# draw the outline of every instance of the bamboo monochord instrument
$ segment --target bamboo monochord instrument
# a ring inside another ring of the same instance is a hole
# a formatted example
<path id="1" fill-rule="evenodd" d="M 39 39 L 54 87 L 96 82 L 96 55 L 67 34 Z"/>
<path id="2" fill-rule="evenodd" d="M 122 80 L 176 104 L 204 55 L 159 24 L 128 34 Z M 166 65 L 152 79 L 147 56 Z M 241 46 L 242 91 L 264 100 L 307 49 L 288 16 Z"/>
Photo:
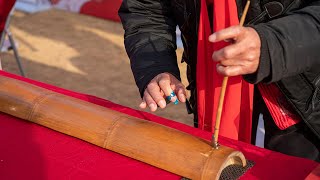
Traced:
<path id="1" fill-rule="evenodd" d="M 151 122 L 132 117 L 100 106 L 41 88 L 16 80 L 2 76 L 0 76 L 0 111 L 41 125 L 57 131 L 83 140 L 101 147 L 141 161 L 176 174 L 192 179 L 218 179 L 222 170 L 227 166 L 233 164 L 245 165 L 245 160 L 243 154 L 230 148 L 222 146 L 217 150 L 212 148 L 209 142 L 171 128 Z"/>

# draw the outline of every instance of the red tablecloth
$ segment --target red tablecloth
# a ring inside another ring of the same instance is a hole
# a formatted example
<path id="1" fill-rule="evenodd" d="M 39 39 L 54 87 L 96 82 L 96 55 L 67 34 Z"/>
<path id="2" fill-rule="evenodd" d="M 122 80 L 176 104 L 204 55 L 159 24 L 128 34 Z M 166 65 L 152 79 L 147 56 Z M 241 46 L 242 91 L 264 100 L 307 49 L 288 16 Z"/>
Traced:
<path id="1" fill-rule="evenodd" d="M 29 180 L 48 179 L 56 180 L 67 179 L 85 180 L 102 179 L 179 179 L 180 177 L 173 174 L 115 153 L 95 146 L 81 140 L 62 134 L 41 126 L 4 114 L 0 114 L 0 180 L 25 179 Z M 255 162 L 255 166 L 248 171 L 241 179 L 288 179 L 292 180 L 297 179 L 304 179 L 318 164 L 312 161 L 304 159 L 289 156 L 259 148 L 251 145 L 221 137 L 220 140 L 221 144 L 237 149 L 243 152 L 248 159 Z M 158 117 L 148 113 L 142 112 L 112 103 L 112 102 L 88 95 L 81 94 L 52 86 L 20 77 L 0 71 L 0 75 L 17 79 L 63 94 L 87 101 L 140 118 L 156 122 L 191 134 L 209 140 L 212 134 L 182 124 Z"/>

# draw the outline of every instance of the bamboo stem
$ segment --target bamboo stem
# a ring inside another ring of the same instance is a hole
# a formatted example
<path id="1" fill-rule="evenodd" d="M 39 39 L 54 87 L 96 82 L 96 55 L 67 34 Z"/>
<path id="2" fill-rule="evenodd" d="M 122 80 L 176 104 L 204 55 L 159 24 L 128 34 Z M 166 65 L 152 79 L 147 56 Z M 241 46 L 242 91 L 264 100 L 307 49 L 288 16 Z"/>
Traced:
<path id="1" fill-rule="evenodd" d="M 213 146 L 216 150 L 219 146 L 218 140 L 220 125 L 221 119 L 223 107 L 225 94 L 228 81 L 228 77 L 224 77 L 223 80 L 220 95 L 219 100 L 217 113 L 216 118 L 215 128 L 213 138 Z M 242 17 L 241 15 L 240 24 L 238 25 L 243 26 L 250 4 L 250 0 L 247 1 Z"/>
<path id="2" fill-rule="evenodd" d="M 6 113 L 13 116 L 38 124 L 51 129 L 82 140 L 100 147 L 140 161 L 190 179 L 199 180 L 210 180 L 214 179 L 218 180 L 223 170 L 230 165 L 240 165 L 244 167 L 246 164 L 245 156 L 240 152 L 228 147 L 220 146 L 219 151 L 212 151 L 212 147 L 210 143 L 204 140 L 183 132 L 153 122 L 140 119 L 94 104 L 38 87 L 31 84 L 0 75 L 0 112 Z"/>

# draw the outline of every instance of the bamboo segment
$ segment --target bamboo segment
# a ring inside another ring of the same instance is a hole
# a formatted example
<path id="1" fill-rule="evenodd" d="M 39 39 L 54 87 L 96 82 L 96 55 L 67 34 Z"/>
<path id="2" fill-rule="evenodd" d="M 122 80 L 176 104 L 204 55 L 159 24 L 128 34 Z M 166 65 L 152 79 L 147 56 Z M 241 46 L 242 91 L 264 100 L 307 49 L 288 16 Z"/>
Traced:
<path id="1" fill-rule="evenodd" d="M 223 146 L 216 150 L 211 147 L 209 142 L 179 131 L 165 126 L 133 117 L 87 102 L 54 92 L 20 81 L 2 76 L 0 76 L 0 111 L 4 112 L 13 116 L 30 121 L 60 132 L 83 140 L 101 147 L 121 154 L 171 172 L 192 179 L 218 179 L 222 170 L 227 166 L 233 164 L 237 164 L 245 166 L 246 162 L 242 153 L 233 149 Z"/>

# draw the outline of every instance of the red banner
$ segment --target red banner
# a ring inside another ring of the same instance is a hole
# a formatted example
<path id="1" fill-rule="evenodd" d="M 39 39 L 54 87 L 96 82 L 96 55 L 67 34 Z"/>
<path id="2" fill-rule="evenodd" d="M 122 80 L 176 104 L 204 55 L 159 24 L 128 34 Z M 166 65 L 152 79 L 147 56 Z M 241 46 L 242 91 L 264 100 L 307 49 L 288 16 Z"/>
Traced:
<path id="1" fill-rule="evenodd" d="M 207 40 L 211 34 L 227 27 L 239 24 L 237 8 L 234 0 L 214 0 L 213 19 L 213 31 L 211 30 L 207 8 L 206 0 L 201 0 L 201 6 L 199 30 L 198 43 L 197 77 L 198 116 L 199 122 L 199 128 L 208 131 L 214 132 L 215 121 L 218 105 L 223 76 L 219 75 L 216 70 L 216 63 L 212 59 L 212 55 L 215 50 L 219 50 L 229 44 L 225 42 L 211 43 Z M 221 120 L 220 135 L 230 138 L 247 142 L 250 142 L 251 134 L 251 128 L 253 93 L 253 86 L 244 81 L 240 75 L 235 77 L 229 77 Z"/>

